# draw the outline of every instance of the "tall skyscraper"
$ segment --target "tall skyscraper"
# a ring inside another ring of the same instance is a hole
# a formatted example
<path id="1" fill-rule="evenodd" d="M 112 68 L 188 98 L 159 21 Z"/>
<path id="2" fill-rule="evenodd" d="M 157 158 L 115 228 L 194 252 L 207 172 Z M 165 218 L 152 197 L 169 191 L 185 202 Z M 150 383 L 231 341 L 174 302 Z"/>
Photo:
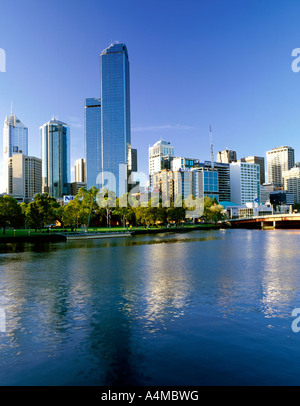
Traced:
<path id="1" fill-rule="evenodd" d="M 129 61 L 127 48 L 125 44 L 113 44 L 101 52 L 100 61 L 101 94 L 100 99 L 87 99 L 86 104 L 86 118 L 85 122 L 86 128 L 85 134 L 86 156 L 86 173 L 87 187 L 96 186 L 100 188 L 104 186 L 116 192 L 117 196 L 122 194 L 128 191 L 128 175 L 131 170 L 131 137 L 130 114 L 130 92 Z M 108 173 L 112 175 L 108 184 L 106 184 Z"/>
<path id="2" fill-rule="evenodd" d="M 28 156 L 28 129 L 11 111 L 11 115 L 6 117 L 4 124 L 3 133 L 3 192 L 8 194 L 9 170 L 9 158 L 16 154 L 21 153 Z"/>
<path id="3" fill-rule="evenodd" d="M 42 191 L 47 193 L 53 197 L 59 199 L 66 195 L 70 194 L 70 133 L 70 129 L 68 125 L 55 119 L 51 120 L 40 127 L 41 145 L 42 169 Z"/>
<path id="4" fill-rule="evenodd" d="M 272 149 L 266 153 L 267 157 L 268 183 L 272 183 L 278 186 L 283 187 L 283 175 L 282 177 L 283 172 L 291 169 L 294 165 L 294 149 L 288 146 L 284 146 Z"/>

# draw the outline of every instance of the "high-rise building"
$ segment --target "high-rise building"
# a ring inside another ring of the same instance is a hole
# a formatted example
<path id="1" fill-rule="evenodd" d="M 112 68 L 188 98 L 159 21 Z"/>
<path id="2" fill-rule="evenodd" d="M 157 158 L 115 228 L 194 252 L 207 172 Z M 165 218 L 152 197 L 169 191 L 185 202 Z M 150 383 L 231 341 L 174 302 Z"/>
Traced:
<path id="1" fill-rule="evenodd" d="M 300 203 L 300 166 L 296 165 L 294 167 L 287 171 L 283 171 L 282 176 L 283 176 L 284 184 L 284 189 L 285 191 L 294 195 L 294 203 Z"/>
<path id="2" fill-rule="evenodd" d="M 85 101 L 85 178 L 87 189 L 89 189 L 93 186 L 101 186 L 97 182 L 97 177 L 103 171 L 102 164 L 101 132 L 101 102 L 100 98 L 87 98 Z"/>
<path id="3" fill-rule="evenodd" d="M 23 155 L 25 154 L 14 154 L 9 160 L 9 188 L 8 193 L 13 196 L 18 200 L 24 202 L 30 202 L 34 197 L 38 193 L 42 193 L 42 160 L 36 157 L 28 156 Z"/>
<path id="4" fill-rule="evenodd" d="M 231 200 L 231 195 L 230 174 L 230 164 L 228 163 L 214 162 L 214 168 L 218 173 L 218 197 L 220 202 L 230 202 Z M 204 167 L 207 168 L 211 168 L 211 161 L 205 161 L 204 163 Z"/>
<path id="5" fill-rule="evenodd" d="M 230 164 L 231 190 L 231 199 L 233 203 L 238 204 L 243 204 L 255 202 L 260 202 L 260 170 L 258 164 L 249 163 L 238 161 Z"/>
<path id="6" fill-rule="evenodd" d="M 129 61 L 127 48 L 125 44 L 120 43 L 111 45 L 102 51 L 100 59 L 101 79 L 101 136 L 102 158 L 102 171 L 113 174 L 116 182 L 116 191 L 117 196 L 126 193 L 128 190 L 127 178 L 128 180 L 128 171 L 131 171 L 130 164 L 131 135 L 130 112 L 130 84 Z M 103 184 L 103 178 L 101 183 Z"/>
<path id="7" fill-rule="evenodd" d="M 150 184 L 152 187 L 152 176 L 157 173 L 164 169 L 171 169 L 171 162 L 174 157 L 174 148 L 171 143 L 166 141 L 161 140 L 157 142 L 151 147 L 149 147 L 149 170 Z"/>
<path id="8" fill-rule="evenodd" d="M 288 146 L 283 146 L 281 147 L 272 149 L 266 153 L 267 159 L 268 183 L 272 183 L 277 186 L 283 186 L 283 175 L 282 177 L 283 172 L 291 169 L 294 165 L 294 149 Z"/>
<path id="9" fill-rule="evenodd" d="M 229 163 L 236 162 L 237 160 L 237 156 L 236 151 L 228 149 L 221 151 L 218 152 L 217 157 L 217 162 L 222 163 Z"/>
<path id="10" fill-rule="evenodd" d="M 200 168 L 194 168 L 191 170 L 193 178 L 193 191 L 192 193 L 195 198 L 202 198 L 206 196 L 210 197 L 211 199 L 215 198 L 218 202 L 220 200 L 219 193 L 219 189 L 218 172 L 215 168 L 203 167 L 203 163 Z"/>
<path id="11" fill-rule="evenodd" d="M 105 187 L 115 192 L 117 196 L 124 194 L 128 191 L 128 176 L 131 171 L 131 136 L 130 113 L 130 89 L 129 60 L 127 48 L 125 44 L 113 44 L 101 52 L 100 61 L 100 98 L 92 98 L 86 99 L 85 110 L 85 150 L 86 176 L 87 188 L 94 186 L 100 188 Z"/>
<path id="12" fill-rule="evenodd" d="M 28 155 L 28 129 L 11 111 L 11 115 L 6 117 L 4 124 L 3 133 L 3 192 L 8 194 L 8 181 L 9 183 L 8 174 L 8 168 L 9 158 L 13 156 L 13 154 L 21 154 Z"/>
<path id="13" fill-rule="evenodd" d="M 75 173 L 75 182 L 85 183 L 85 160 L 82 158 L 75 161 L 74 171 Z"/>
<path id="14" fill-rule="evenodd" d="M 137 153 L 137 149 L 135 149 L 131 148 L 131 168 L 132 172 L 137 172 L 138 170 L 138 162 Z"/>
<path id="15" fill-rule="evenodd" d="M 254 163 L 259 165 L 260 167 L 260 185 L 263 185 L 265 182 L 265 162 L 264 157 L 250 156 L 246 157 L 241 159 L 242 162 Z"/>
<path id="16" fill-rule="evenodd" d="M 41 145 L 42 169 L 42 191 L 47 193 L 54 198 L 59 199 L 66 195 L 70 195 L 70 129 L 67 124 L 55 119 L 51 120 L 40 127 Z"/>

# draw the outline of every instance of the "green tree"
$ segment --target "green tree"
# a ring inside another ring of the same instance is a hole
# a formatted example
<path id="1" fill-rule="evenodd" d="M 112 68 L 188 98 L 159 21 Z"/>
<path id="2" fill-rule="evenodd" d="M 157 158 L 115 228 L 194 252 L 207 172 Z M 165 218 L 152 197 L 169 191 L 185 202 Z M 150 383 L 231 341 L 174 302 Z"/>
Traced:
<path id="1" fill-rule="evenodd" d="M 24 221 L 24 217 L 21 206 L 16 199 L 11 196 L 5 195 L 0 197 L 0 224 L 3 230 L 3 234 L 5 234 L 6 227 L 17 227 L 22 225 Z"/>
<path id="2" fill-rule="evenodd" d="M 110 221 L 112 213 L 114 208 L 116 208 L 117 204 L 116 194 L 115 193 L 104 188 L 102 191 L 97 193 L 97 198 L 96 196 L 97 203 L 99 207 L 105 209 L 105 214 L 107 221 L 107 227 L 110 227 Z"/>
<path id="3" fill-rule="evenodd" d="M 80 188 L 78 192 L 77 198 L 81 201 L 81 205 L 80 216 L 81 217 L 83 222 L 86 226 L 86 231 L 89 231 L 88 230 L 92 215 L 96 212 L 98 208 L 97 200 L 97 195 L 99 191 L 100 190 L 93 186 L 88 191 L 84 188 Z"/>
<path id="4" fill-rule="evenodd" d="M 77 195 L 73 200 L 71 200 L 68 204 L 64 206 L 63 211 L 63 221 L 65 225 L 70 226 L 73 232 L 74 228 L 78 229 L 78 226 L 81 221 L 82 210 L 81 207 L 81 199 L 80 201 Z"/>

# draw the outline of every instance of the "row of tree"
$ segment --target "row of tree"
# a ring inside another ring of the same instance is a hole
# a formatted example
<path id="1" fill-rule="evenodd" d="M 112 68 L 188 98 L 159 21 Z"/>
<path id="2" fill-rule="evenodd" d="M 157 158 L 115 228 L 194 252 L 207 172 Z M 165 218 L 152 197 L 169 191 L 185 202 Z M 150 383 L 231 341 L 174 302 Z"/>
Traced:
<path id="1" fill-rule="evenodd" d="M 37 230 L 52 225 L 59 223 L 62 227 L 69 227 L 73 230 L 83 226 L 87 229 L 92 226 L 111 226 L 117 224 L 124 225 L 143 225 L 147 226 L 159 223 L 166 224 L 171 222 L 178 224 L 186 219 L 186 213 L 195 209 L 195 201 L 192 197 L 187 201 L 177 204 L 177 202 L 166 205 L 161 202 L 157 197 L 150 200 L 144 206 L 127 194 L 117 199 L 112 193 L 104 190 L 101 194 L 95 186 L 88 190 L 81 188 L 75 198 L 66 205 L 61 205 L 57 200 L 46 193 L 42 194 L 37 194 L 32 202 L 19 204 L 13 197 L 5 195 L 0 197 L 0 227 L 2 227 L 4 235 L 6 227 L 21 228 L 29 228 Z M 223 209 L 216 200 L 205 197 L 201 213 L 201 218 L 207 221 L 211 221 L 216 222 L 224 218 Z"/>

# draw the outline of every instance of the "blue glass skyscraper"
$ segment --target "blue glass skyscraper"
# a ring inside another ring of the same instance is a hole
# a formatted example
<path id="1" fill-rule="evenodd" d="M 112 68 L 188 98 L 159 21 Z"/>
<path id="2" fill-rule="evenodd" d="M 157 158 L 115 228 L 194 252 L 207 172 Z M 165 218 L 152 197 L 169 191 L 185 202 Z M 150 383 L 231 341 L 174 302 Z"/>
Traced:
<path id="1" fill-rule="evenodd" d="M 100 99 L 87 99 L 85 109 L 86 114 L 85 129 L 86 160 L 87 176 L 87 187 L 96 186 L 100 188 L 108 186 L 109 189 L 115 191 L 118 196 L 128 191 L 127 180 L 128 173 L 131 169 L 131 142 L 130 119 L 130 94 L 129 61 L 126 44 L 113 44 L 101 52 L 100 61 L 101 89 L 101 95 Z M 114 184 L 110 183 L 107 185 L 107 174 L 111 174 L 114 179 Z M 95 179 L 96 172 L 99 171 Z"/>
<path id="2" fill-rule="evenodd" d="M 54 198 L 59 199 L 66 195 L 70 194 L 70 129 L 68 125 L 58 120 L 53 119 L 40 127 L 41 143 L 42 171 L 42 191 L 47 193 Z"/>

